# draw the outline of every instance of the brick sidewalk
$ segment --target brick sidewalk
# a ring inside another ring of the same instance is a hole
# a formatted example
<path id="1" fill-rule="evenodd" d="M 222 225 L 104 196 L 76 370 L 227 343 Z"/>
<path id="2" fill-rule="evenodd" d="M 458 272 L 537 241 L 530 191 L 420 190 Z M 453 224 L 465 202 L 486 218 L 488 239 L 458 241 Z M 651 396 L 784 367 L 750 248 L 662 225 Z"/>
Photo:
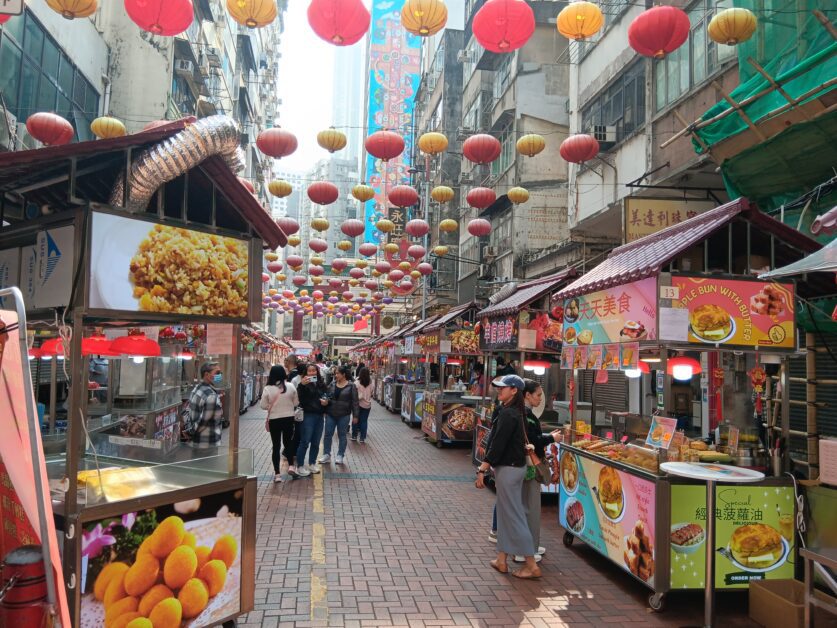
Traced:
<path id="1" fill-rule="evenodd" d="M 680 593 L 668 596 L 665 613 L 655 614 L 647 608 L 648 590 L 578 540 L 570 550 L 563 546 L 555 498 L 544 498 L 541 542 L 548 550 L 541 565 L 544 577 L 538 581 L 521 581 L 494 572 L 488 565 L 496 549 L 487 539 L 494 500 L 493 492 L 475 490 L 469 449 L 439 449 L 423 441 L 421 431 L 405 426 L 397 416 L 374 404 L 367 445 L 349 442 L 345 466 L 324 465 L 324 474 L 281 484 L 271 483 L 270 438 L 264 430 L 264 412 L 252 407 L 241 419 L 241 447 L 254 448 L 259 484 L 256 609 L 238 621 L 241 627 L 307 626 L 592 626 L 604 624 L 671 626 L 702 623 L 702 593 Z M 719 594 L 718 626 L 756 626 L 747 619 L 747 593 Z"/>

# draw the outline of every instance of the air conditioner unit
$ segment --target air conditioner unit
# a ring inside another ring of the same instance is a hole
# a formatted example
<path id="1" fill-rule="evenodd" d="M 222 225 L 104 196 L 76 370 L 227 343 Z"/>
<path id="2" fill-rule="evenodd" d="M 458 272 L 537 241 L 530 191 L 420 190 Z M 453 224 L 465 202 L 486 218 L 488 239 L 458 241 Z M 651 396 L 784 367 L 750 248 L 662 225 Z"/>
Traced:
<path id="1" fill-rule="evenodd" d="M 491 260 L 495 259 L 497 255 L 495 248 L 489 245 L 487 245 L 482 247 L 482 258 L 487 260 Z"/>
<path id="2" fill-rule="evenodd" d="M 15 145 L 18 129 L 17 119 L 14 115 L 7 111 L 5 113 L 5 120 L 0 116 L 0 148 L 10 151 L 15 149 Z"/>
<path id="3" fill-rule="evenodd" d="M 592 134 L 600 143 L 613 144 L 616 142 L 616 127 L 614 126 L 594 125 L 592 129 Z"/>
<path id="4" fill-rule="evenodd" d="M 490 266 L 487 264 L 480 264 L 478 268 L 478 276 L 479 278 L 483 278 L 487 277 L 490 273 Z"/>
<path id="5" fill-rule="evenodd" d="M 190 76 L 194 74 L 194 67 L 193 63 L 189 60 L 183 59 L 177 59 L 175 62 L 175 73 L 185 76 Z"/>

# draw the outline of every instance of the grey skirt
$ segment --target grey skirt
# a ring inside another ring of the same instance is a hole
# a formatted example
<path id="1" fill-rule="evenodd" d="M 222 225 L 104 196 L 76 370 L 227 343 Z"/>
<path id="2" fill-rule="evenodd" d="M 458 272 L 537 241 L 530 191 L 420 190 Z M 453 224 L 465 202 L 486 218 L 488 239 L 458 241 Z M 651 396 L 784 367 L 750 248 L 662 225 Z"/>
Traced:
<path id="1" fill-rule="evenodd" d="M 500 466 L 495 469 L 496 502 L 497 512 L 497 550 L 512 555 L 533 556 L 535 552 L 534 542 L 528 525 L 526 511 L 523 500 L 523 483 L 526 472 L 526 466 L 520 467 Z"/>

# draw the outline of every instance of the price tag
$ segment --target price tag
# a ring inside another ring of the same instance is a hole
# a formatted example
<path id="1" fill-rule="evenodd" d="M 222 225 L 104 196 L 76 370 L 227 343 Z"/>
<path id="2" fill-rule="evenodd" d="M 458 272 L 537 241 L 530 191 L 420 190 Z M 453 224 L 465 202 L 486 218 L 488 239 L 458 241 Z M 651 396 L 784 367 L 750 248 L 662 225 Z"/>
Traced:
<path id="1" fill-rule="evenodd" d="M 660 299 L 671 299 L 675 300 L 679 299 L 679 287 L 675 286 L 660 286 Z"/>

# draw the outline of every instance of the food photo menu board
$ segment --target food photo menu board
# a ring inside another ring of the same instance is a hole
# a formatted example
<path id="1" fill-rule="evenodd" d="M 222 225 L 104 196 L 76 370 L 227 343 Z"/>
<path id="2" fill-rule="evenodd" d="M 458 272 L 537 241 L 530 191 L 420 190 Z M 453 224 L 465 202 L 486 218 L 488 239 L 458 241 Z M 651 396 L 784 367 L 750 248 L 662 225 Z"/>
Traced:
<path id="1" fill-rule="evenodd" d="M 715 585 L 718 589 L 747 587 L 751 580 L 770 579 L 792 579 L 794 575 L 795 516 L 793 488 L 788 486 L 728 486 L 716 486 L 716 532 Z M 702 589 L 705 585 L 706 501 L 706 485 L 687 485 L 673 484 L 671 488 L 670 589 Z"/>
<path id="2" fill-rule="evenodd" d="M 655 529 L 656 487 L 654 482 L 633 475 L 562 449 L 559 462 L 559 521 L 562 526 L 630 573 L 653 588 L 655 580 Z"/>

